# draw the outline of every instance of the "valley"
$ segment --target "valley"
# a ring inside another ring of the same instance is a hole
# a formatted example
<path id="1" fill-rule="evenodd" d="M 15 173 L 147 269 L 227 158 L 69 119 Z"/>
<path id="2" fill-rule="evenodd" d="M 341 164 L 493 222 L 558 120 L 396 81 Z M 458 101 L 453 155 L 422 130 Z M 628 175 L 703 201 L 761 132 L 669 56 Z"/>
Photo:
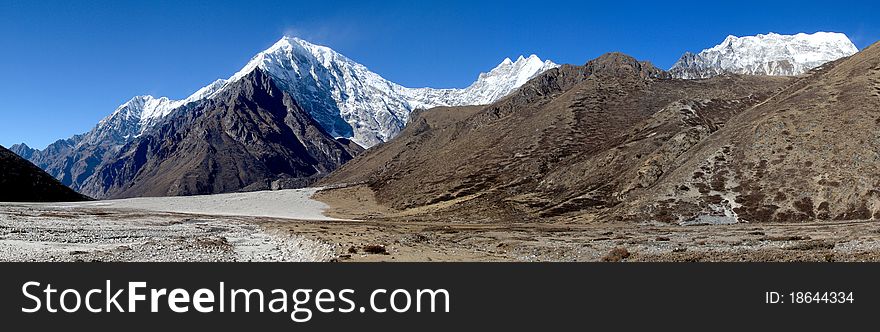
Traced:
<path id="1" fill-rule="evenodd" d="M 0 203 L 0 261 L 336 261 L 340 262 L 473 261 L 873 261 L 880 259 L 880 225 L 869 221 L 792 224 L 767 223 L 687 226 L 654 222 L 628 223 L 588 222 L 551 218 L 529 223 L 505 221 L 486 223 L 429 217 L 432 208 L 404 211 L 395 211 L 376 205 L 361 185 L 320 191 L 310 199 L 317 189 L 185 197 L 146 198 L 84 203 Z"/>
<path id="2" fill-rule="evenodd" d="M 0 174 L 7 203 L 0 203 L 0 260 L 53 261 L 849 261 L 880 261 L 880 99 L 876 98 L 880 79 L 880 43 L 859 51 L 842 33 L 785 36 L 776 34 L 728 38 L 718 46 L 685 56 L 669 71 L 623 53 L 609 52 L 580 65 L 560 65 L 532 56 L 506 60 L 465 89 L 406 88 L 386 80 L 329 48 L 287 36 L 256 56 L 228 80 L 218 80 L 181 101 L 136 96 L 89 131 L 37 151 L 21 144 L 3 152 L 4 169 L 15 170 Z"/>

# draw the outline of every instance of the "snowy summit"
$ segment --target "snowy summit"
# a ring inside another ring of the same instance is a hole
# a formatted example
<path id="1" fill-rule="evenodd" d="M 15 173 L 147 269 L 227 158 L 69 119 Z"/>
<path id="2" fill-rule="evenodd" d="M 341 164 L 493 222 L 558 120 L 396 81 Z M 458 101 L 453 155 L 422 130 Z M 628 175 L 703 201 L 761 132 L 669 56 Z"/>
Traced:
<path id="1" fill-rule="evenodd" d="M 674 77 L 688 79 L 707 78 L 726 73 L 764 75 L 777 75 L 790 76 L 804 73 L 827 62 L 854 54 L 859 51 L 844 33 L 817 32 L 812 34 L 783 35 L 772 33 L 743 37 L 729 36 L 720 44 L 696 54 L 686 52 L 669 70 Z"/>
<path id="2" fill-rule="evenodd" d="M 543 61 L 535 55 L 525 58 L 521 56 L 516 62 L 506 59 L 492 71 L 480 75 L 476 82 L 463 89 L 408 88 L 387 80 L 358 63 L 324 46 L 316 45 L 295 37 L 284 37 L 268 49 L 255 56 L 244 68 L 228 80 L 232 82 L 258 68 L 268 73 L 282 89 L 291 94 L 308 113 L 330 134 L 337 137 L 347 137 L 367 148 L 395 137 L 404 126 L 413 110 L 442 106 L 453 106 L 489 104 L 508 94 L 535 76 L 558 65 L 550 61 Z"/>
<path id="3" fill-rule="evenodd" d="M 171 100 L 165 97 L 138 96 L 119 106 L 115 112 L 100 122 L 86 140 L 97 141 L 110 137 L 121 143 L 134 138 L 153 127 L 175 111 L 189 103 L 212 97 L 223 90 L 227 85 L 243 77 L 258 68 L 269 74 L 280 88 L 287 92 L 332 136 L 349 138 L 367 148 L 395 137 L 404 126 L 413 110 L 442 106 L 455 106 L 489 104 L 509 94 L 530 79 L 547 70 L 559 66 L 551 61 L 543 61 L 535 55 L 520 57 L 515 61 L 507 59 L 487 73 L 482 73 L 472 85 L 462 89 L 407 88 L 383 78 L 365 67 L 326 46 L 316 45 L 299 38 L 286 36 L 251 59 L 243 68 L 228 79 L 220 79 L 199 90 L 184 100 Z"/>

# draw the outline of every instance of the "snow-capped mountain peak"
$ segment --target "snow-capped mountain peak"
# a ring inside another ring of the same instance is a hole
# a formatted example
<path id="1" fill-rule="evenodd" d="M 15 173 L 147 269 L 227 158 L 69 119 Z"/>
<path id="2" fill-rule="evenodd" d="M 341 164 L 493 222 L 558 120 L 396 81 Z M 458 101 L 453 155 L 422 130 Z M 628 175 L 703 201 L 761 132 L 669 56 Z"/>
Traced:
<path id="1" fill-rule="evenodd" d="M 350 138 L 366 148 L 393 138 L 403 127 L 414 109 L 441 106 L 453 106 L 489 103 L 511 92 L 530 78 L 557 65 L 533 55 L 527 58 L 521 56 L 514 62 L 509 58 L 487 73 L 481 74 L 476 82 L 464 89 L 407 88 L 385 79 L 365 67 L 328 47 L 311 43 L 298 37 L 285 36 L 265 50 L 258 53 L 240 70 L 227 79 L 219 79 L 203 87 L 182 100 L 146 95 L 136 96 L 117 107 L 115 111 L 103 119 L 77 143 L 81 145 L 124 144 L 156 126 L 185 105 L 215 96 L 231 83 L 238 80 L 258 68 L 269 74 L 280 88 L 286 91 L 332 136 Z"/>
<path id="2" fill-rule="evenodd" d="M 854 54 L 859 51 L 844 33 L 818 32 L 812 34 L 800 33 L 793 35 L 784 35 L 772 33 L 741 37 L 730 35 L 720 44 L 704 50 L 697 54 L 686 52 L 670 70 L 671 75 L 680 78 L 706 78 L 726 73 L 769 75 L 798 75 L 827 62 Z"/>
<path id="3" fill-rule="evenodd" d="M 145 95 L 135 96 L 119 106 L 109 115 L 103 119 L 89 132 L 85 134 L 79 144 L 96 145 L 105 142 L 113 142 L 120 145 L 139 136 L 162 121 L 176 110 L 189 103 L 198 101 L 209 97 L 223 88 L 226 84 L 227 80 L 219 79 L 201 88 L 187 98 L 180 100 L 173 100 L 163 96 L 158 98 L 151 95 Z"/>
<path id="4" fill-rule="evenodd" d="M 315 45 L 297 37 L 285 36 L 270 47 L 254 56 L 241 70 L 228 79 L 231 81 L 235 81 L 248 74 L 256 68 L 262 69 L 273 75 L 286 76 L 285 71 L 292 70 L 298 73 L 302 64 L 319 64 L 325 67 L 330 67 L 333 62 L 355 63 L 344 56 L 325 46 Z"/>
<path id="5" fill-rule="evenodd" d="M 268 73 L 282 89 L 290 93 L 307 112 L 326 130 L 333 136 L 350 138 L 366 148 L 393 138 L 403 127 L 414 109 L 441 106 L 488 104 L 508 94 L 542 71 L 559 66 L 550 61 L 543 61 L 534 54 L 526 58 L 521 56 L 514 62 L 508 58 L 491 71 L 479 75 L 478 80 L 466 89 L 407 88 L 390 81 L 371 71 L 366 67 L 325 46 L 317 45 L 296 37 L 286 36 L 253 58 L 244 67 L 227 81 L 235 81 L 258 68 Z"/>
<path id="6" fill-rule="evenodd" d="M 513 74 L 520 75 L 527 80 L 529 79 L 528 74 L 533 74 L 536 72 L 553 68 L 558 67 L 558 65 L 549 60 L 545 61 L 541 60 L 537 55 L 531 54 L 529 57 L 519 56 L 516 61 L 512 61 L 510 58 L 506 58 L 497 66 L 488 72 L 479 74 L 479 78 L 489 77 L 509 76 Z"/>
<path id="7" fill-rule="evenodd" d="M 488 104 L 508 94 L 531 79 L 547 70 L 558 67 L 559 65 L 549 60 L 545 61 L 541 60 L 537 55 L 533 54 L 526 58 L 520 55 L 515 62 L 507 58 L 500 64 L 487 73 L 481 73 L 478 78 L 479 79 L 466 89 L 472 96 L 471 104 Z"/>

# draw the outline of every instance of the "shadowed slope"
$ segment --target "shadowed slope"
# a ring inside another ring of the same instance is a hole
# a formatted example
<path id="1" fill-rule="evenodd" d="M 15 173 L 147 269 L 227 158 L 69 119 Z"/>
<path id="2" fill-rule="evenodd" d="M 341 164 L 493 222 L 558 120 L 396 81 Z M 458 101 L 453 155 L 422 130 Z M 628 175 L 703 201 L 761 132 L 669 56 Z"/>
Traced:
<path id="1" fill-rule="evenodd" d="M 36 166 L 0 145 L 0 201 L 7 202 L 42 202 L 65 201 L 77 201 L 88 200 L 88 197 L 82 195 L 63 185 L 57 180 Z"/>
<path id="2" fill-rule="evenodd" d="M 123 147 L 115 161 L 104 166 L 84 185 L 84 190 L 98 197 L 123 197 L 209 194 L 248 190 L 303 187 L 352 158 L 361 149 L 346 140 L 336 140 L 321 129 L 313 119 L 299 107 L 296 101 L 276 87 L 272 79 L 261 70 L 257 69 L 223 91 L 220 95 L 197 104 L 182 112 L 178 116 Z"/>

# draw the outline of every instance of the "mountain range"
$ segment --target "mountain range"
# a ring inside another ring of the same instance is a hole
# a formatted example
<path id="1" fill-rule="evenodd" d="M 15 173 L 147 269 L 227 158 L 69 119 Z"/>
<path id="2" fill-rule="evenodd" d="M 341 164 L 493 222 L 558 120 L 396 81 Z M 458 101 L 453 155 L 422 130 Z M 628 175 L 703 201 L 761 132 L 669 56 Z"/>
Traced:
<path id="1" fill-rule="evenodd" d="M 272 81 L 272 85 L 288 94 L 330 139 L 341 138 L 366 148 L 393 138 L 404 127 L 412 110 L 439 106 L 453 106 L 489 103 L 506 95 L 534 76 L 557 65 L 550 61 L 544 61 L 534 55 L 519 58 L 515 61 L 507 59 L 489 72 L 481 74 L 473 84 L 463 89 L 408 88 L 387 80 L 363 66 L 327 47 L 316 45 L 295 37 L 284 37 L 265 51 L 259 53 L 240 70 L 229 78 L 215 81 L 182 100 L 171 100 L 165 97 L 137 96 L 121 105 L 110 115 L 102 120 L 89 132 L 52 143 L 44 150 L 35 150 L 24 144 L 13 145 L 11 149 L 48 172 L 70 187 L 98 198 L 115 197 L 119 183 L 134 180 L 130 178 L 115 178 L 113 168 L 103 169 L 124 159 L 129 144 L 138 145 L 150 134 L 171 122 L 187 118 L 186 113 L 231 90 L 236 90 L 238 82 L 259 70 Z M 215 191 L 181 191 L 161 192 L 150 190 L 155 195 L 211 193 Z M 224 191 L 253 187 L 250 182 L 223 188 Z M 289 178 L 295 174 L 279 173 L 271 181 Z M 339 152 L 343 155 L 360 149 L 359 147 Z M 290 184 L 308 181 L 281 181 Z M 322 175 L 333 168 L 320 170 Z M 144 193 L 128 191 L 134 196 Z"/>
<path id="2" fill-rule="evenodd" d="M 827 62 L 855 54 L 859 49 L 842 33 L 818 32 L 811 34 L 782 35 L 773 33 L 742 37 L 729 36 L 720 44 L 695 54 L 687 52 L 668 70 L 673 77 L 689 79 L 707 78 L 727 73 L 740 74 L 789 76 L 800 75 Z"/>
<path id="3" fill-rule="evenodd" d="M 82 185 L 83 190 L 99 197 L 120 197 L 210 194 L 243 190 L 247 191 L 302 187 L 337 168 L 363 149 L 346 138 L 334 139 L 319 126 L 290 94 L 280 89 L 263 69 L 257 68 L 226 87 L 217 95 L 200 103 L 196 103 L 121 148 L 114 160 L 101 168 Z"/>
<path id="4" fill-rule="evenodd" d="M 676 158 L 715 132 L 733 115 L 771 95 L 792 79 L 785 77 L 721 76 L 706 80 L 673 80 L 669 73 L 625 54 L 608 53 L 581 66 L 567 65 L 548 71 L 524 85 L 516 94 L 484 107 L 448 108 L 419 112 L 402 134 L 395 140 L 366 152 L 321 181 L 328 185 L 367 183 L 381 203 L 402 210 L 450 202 L 459 202 L 442 212 L 453 216 L 485 219 L 532 220 L 563 215 L 577 211 L 615 207 L 636 189 L 652 186 L 673 164 Z"/>
<path id="5" fill-rule="evenodd" d="M 728 37 L 722 44 L 695 54 L 686 53 L 668 72 L 621 53 L 608 53 L 581 66 L 561 65 L 532 56 L 506 60 L 464 89 L 407 88 L 390 81 L 329 48 L 288 36 L 261 52 L 230 78 L 215 81 L 182 100 L 139 95 L 124 103 L 87 133 L 57 141 L 41 151 L 19 144 L 10 148 L 65 184 L 95 198 L 209 194 L 240 191 L 302 187 L 314 184 L 367 184 L 382 203 L 399 210 L 443 203 L 447 214 L 520 219 L 588 215 L 614 219 L 641 218 L 681 222 L 737 219 L 800 220 L 803 216 L 846 219 L 880 212 L 880 203 L 864 203 L 865 193 L 833 189 L 807 214 L 803 195 L 780 197 L 766 191 L 777 185 L 747 182 L 746 169 L 755 177 L 774 170 L 773 181 L 782 182 L 790 170 L 774 168 L 776 160 L 740 146 L 746 139 L 726 129 L 763 117 L 753 110 L 777 104 L 781 112 L 795 106 L 799 109 L 836 104 L 792 87 L 827 89 L 823 84 L 846 85 L 824 74 L 853 60 L 840 60 L 858 51 L 843 34 L 821 33 L 787 36 L 772 34 L 747 37 Z M 673 181 L 670 174 L 685 174 L 691 155 L 725 135 L 731 140 L 704 158 L 714 162 Z M 822 96 L 857 109 L 866 107 L 838 88 Z M 730 159 L 745 156 L 759 166 L 737 164 Z M 816 187 L 790 185 L 813 195 Z M 801 150 L 791 144 L 781 148 L 793 154 Z M 827 165 L 818 159 L 810 165 Z M 763 141 L 765 147 L 780 143 Z M 777 100 L 786 96 L 797 100 Z"/>
<path id="6" fill-rule="evenodd" d="M 431 211 L 421 217 L 454 220 L 526 222 L 553 219 L 676 223 L 684 225 L 753 222 L 797 222 L 811 220 L 880 220 L 880 42 L 857 53 L 828 63 L 798 76 L 747 75 L 727 73 L 706 79 L 673 79 L 674 75 L 623 54 L 609 53 L 580 66 L 565 65 L 548 71 L 525 84 L 517 93 L 488 106 L 439 108 L 418 113 L 397 139 L 361 154 L 319 182 L 323 185 L 366 185 L 379 203 L 413 220 L 420 216 L 411 211 Z"/>

